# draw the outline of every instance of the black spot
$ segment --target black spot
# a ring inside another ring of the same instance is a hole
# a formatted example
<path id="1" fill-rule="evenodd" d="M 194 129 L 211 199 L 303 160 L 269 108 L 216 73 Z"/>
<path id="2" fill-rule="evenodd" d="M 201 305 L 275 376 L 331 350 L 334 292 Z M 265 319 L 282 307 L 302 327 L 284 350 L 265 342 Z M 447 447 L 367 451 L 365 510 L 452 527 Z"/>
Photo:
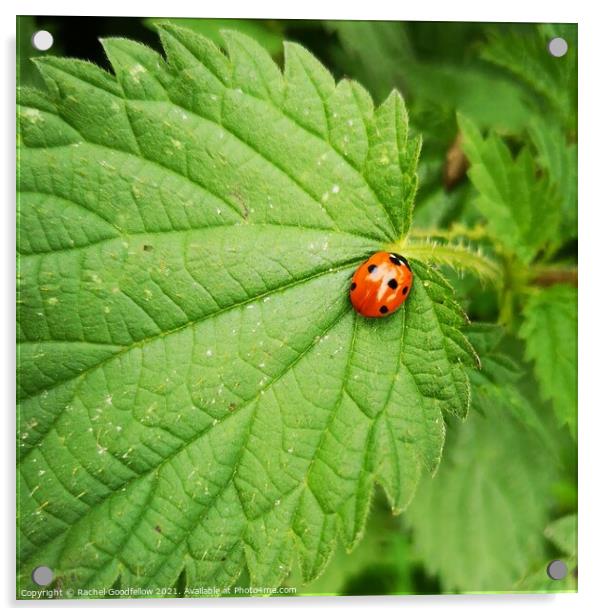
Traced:
<path id="1" fill-rule="evenodd" d="M 151 245 L 145 245 L 147 244 L 143 245 L 143 250 L 146 251 L 151 251 L 153 250 L 153 246 Z"/>
<path id="2" fill-rule="evenodd" d="M 357 286 L 355 282 L 352 282 L 350 289 L 351 291 L 355 290 L 356 286 Z"/>
<path id="3" fill-rule="evenodd" d="M 367 269 L 368 269 L 368 272 L 371 273 L 377 268 L 377 265 L 373 264 L 370 264 Z"/>
<path id="4" fill-rule="evenodd" d="M 397 253 L 391 253 L 390 256 L 390 260 L 395 264 L 400 266 L 402 262 L 411 271 L 411 269 L 408 262 L 406 258 L 401 255 Z"/>
<path id="5" fill-rule="evenodd" d="M 392 289 L 396 289 L 398 287 L 398 283 L 396 279 L 395 278 L 391 278 L 388 282 L 388 286 Z"/>
<path id="6" fill-rule="evenodd" d="M 382 314 L 385 314 L 389 312 L 389 310 L 387 306 L 384 305 L 379 308 L 379 312 Z"/>
<path id="7" fill-rule="evenodd" d="M 160 526 L 158 525 L 157 524 L 154 528 L 155 531 L 159 533 L 162 533 L 162 530 Z"/>
<path id="8" fill-rule="evenodd" d="M 406 295 L 408 291 L 408 287 L 407 286 L 402 289 L 402 294 L 405 295 Z"/>

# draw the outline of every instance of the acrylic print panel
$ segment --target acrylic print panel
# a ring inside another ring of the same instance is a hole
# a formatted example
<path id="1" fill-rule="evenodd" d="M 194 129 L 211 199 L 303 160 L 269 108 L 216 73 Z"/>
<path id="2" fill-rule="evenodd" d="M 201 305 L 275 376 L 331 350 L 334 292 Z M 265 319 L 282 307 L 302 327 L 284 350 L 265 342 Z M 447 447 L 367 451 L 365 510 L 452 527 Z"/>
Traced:
<path id="1" fill-rule="evenodd" d="M 74 598 L 334 595 L 575 591 L 577 586 L 576 382 L 577 364 L 576 25 L 553 24 L 408 23 L 48 17 L 18 18 L 18 271 L 17 598 Z"/>

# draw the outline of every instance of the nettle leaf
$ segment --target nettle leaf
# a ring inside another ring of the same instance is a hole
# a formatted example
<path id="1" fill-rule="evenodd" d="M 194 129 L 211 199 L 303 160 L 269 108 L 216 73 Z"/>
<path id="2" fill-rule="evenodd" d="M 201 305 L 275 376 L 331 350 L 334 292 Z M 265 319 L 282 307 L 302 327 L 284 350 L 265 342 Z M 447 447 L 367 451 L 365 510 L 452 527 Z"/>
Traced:
<path id="1" fill-rule="evenodd" d="M 502 331 L 497 327 L 484 324 L 476 327 L 470 338 L 484 363 L 481 373 L 470 370 L 475 412 L 463 423 L 455 421 L 450 425 L 443 461 L 434 479 L 423 481 L 405 515 L 413 531 L 415 550 L 429 572 L 438 576 L 445 592 L 507 591 L 512 589 L 532 563 L 541 561 L 545 553 L 544 529 L 550 504 L 549 490 L 553 476 L 548 449 L 541 446 L 541 435 L 537 430 L 525 429 L 526 418 L 532 417 L 534 412 L 513 383 L 516 378 L 512 362 L 497 350 Z M 514 408 L 522 404 L 524 408 L 520 412 Z"/>
<path id="2" fill-rule="evenodd" d="M 508 147 L 496 133 L 483 137 L 474 123 L 461 115 L 458 119 L 462 135 L 462 146 L 470 162 L 468 174 L 478 193 L 476 204 L 496 238 L 505 248 L 514 253 L 523 261 L 528 263 L 536 256 L 537 252 L 554 239 L 559 223 L 561 203 L 555 185 L 551 183 L 547 175 L 539 177 L 533 156 L 525 147 L 514 159 Z"/>
<path id="3" fill-rule="evenodd" d="M 228 57 L 204 37 L 172 25 L 159 28 L 168 61 L 142 45 L 121 38 L 103 41 L 116 76 L 85 62 L 50 57 L 39 64 L 50 93 L 20 92 L 19 213 L 19 539 L 21 587 L 28 587 L 33 565 L 50 565 L 62 587 L 103 588 L 112 585 L 161 587 L 174 584 L 183 570 L 187 586 L 228 586 L 246 565 L 253 585 L 276 586 L 287 574 L 297 553 L 306 581 L 321 573 L 340 538 L 349 549 L 361 538 L 375 481 L 382 483 L 395 512 L 409 504 L 422 471 L 436 470 L 444 441 L 443 412 L 464 417 L 469 404 L 469 384 L 464 364 L 474 362 L 474 352 L 460 330 L 466 320 L 441 275 L 416 260 L 413 292 L 402 310 L 383 320 L 365 320 L 353 312 L 348 301 L 348 284 L 355 267 L 372 252 L 403 236 L 411 224 L 419 142 L 409 138 L 404 102 L 395 91 L 378 110 L 358 83 L 337 82 L 302 46 L 286 44 L 284 73 L 251 38 L 227 32 Z"/>
<path id="4" fill-rule="evenodd" d="M 530 297 L 524 309 L 524 321 L 519 333 L 526 343 L 526 357 L 534 362 L 542 396 L 546 399 L 552 400 L 555 413 L 560 423 L 568 426 L 572 434 L 576 436 L 577 418 L 577 289 L 567 285 L 555 285 L 539 291 Z"/>
<path id="5" fill-rule="evenodd" d="M 556 186 L 558 192 L 562 199 L 562 210 L 561 231 L 564 238 L 569 239 L 577 238 L 578 205 L 577 200 L 577 143 L 568 143 L 560 127 L 547 121 L 542 117 L 536 117 L 530 122 L 529 133 L 537 151 L 539 165 L 548 172 L 551 180 Z"/>

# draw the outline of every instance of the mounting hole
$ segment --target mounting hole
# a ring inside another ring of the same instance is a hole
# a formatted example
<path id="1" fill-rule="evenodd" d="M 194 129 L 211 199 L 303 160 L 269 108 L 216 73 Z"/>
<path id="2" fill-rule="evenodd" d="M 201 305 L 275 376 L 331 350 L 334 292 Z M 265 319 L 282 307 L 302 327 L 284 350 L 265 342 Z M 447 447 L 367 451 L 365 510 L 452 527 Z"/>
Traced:
<path id="1" fill-rule="evenodd" d="M 561 560 L 553 560 L 548 564 L 547 571 L 548 576 L 553 580 L 561 580 L 565 578 L 568 574 L 568 570 L 567 566 L 565 562 Z"/>
<path id="2" fill-rule="evenodd" d="M 47 586 L 53 581 L 54 577 L 53 571 L 49 567 L 45 566 L 38 566 L 33 570 L 32 574 L 32 578 L 33 582 L 39 586 Z"/>
<path id="3" fill-rule="evenodd" d="M 45 51 L 49 50 L 52 46 L 54 41 L 53 37 L 51 33 L 45 30 L 41 30 L 34 33 L 32 37 L 32 46 L 37 50 L 41 51 Z"/>
<path id="4" fill-rule="evenodd" d="M 548 49 L 550 54 L 555 57 L 561 57 L 567 54 L 568 48 L 568 43 L 564 38 L 560 37 L 556 37 L 551 39 L 548 45 Z"/>

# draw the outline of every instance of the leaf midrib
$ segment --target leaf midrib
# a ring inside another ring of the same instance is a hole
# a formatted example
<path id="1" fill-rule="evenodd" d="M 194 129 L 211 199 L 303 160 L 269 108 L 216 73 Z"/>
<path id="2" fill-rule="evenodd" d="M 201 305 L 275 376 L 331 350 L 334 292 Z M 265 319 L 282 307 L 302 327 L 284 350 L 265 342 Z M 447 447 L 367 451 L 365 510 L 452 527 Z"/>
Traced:
<path id="1" fill-rule="evenodd" d="M 87 375 L 108 363 L 136 348 L 140 348 L 160 338 L 171 335 L 188 328 L 193 327 L 206 320 L 216 318 L 227 312 L 260 300 L 269 295 L 282 292 L 322 276 L 339 272 L 359 263 L 360 259 L 355 259 L 335 267 L 329 268 L 280 286 L 229 305 L 195 320 L 189 321 L 175 328 L 144 338 L 124 347 L 116 353 L 89 367 L 77 375 L 63 380 L 18 400 L 19 404 L 36 397 L 43 391 L 51 391 L 69 382 L 76 380 L 83 381 Z M 36 443 L 40 443 L 52 429 L 61 416 L 58 412 L 47 430 Z M 36 449 L 32 446 L 20 459 L 22 463 Z"/>

